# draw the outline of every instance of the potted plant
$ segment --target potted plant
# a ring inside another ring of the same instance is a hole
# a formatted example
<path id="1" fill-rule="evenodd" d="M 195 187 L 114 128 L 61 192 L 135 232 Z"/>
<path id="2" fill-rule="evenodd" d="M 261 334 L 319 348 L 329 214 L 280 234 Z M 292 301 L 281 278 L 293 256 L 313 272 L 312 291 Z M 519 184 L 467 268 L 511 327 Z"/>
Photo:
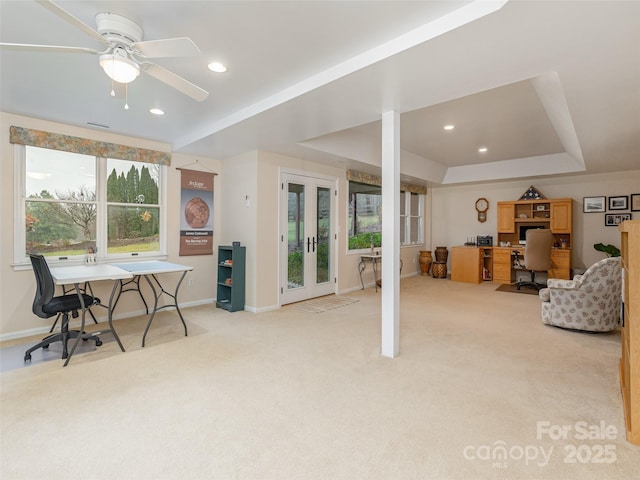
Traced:
<path id="1" fill-rule="evenodd" d="M 602 243 L 597 243 L 599 244 L 594 244 L 594 249 L 598 251 L 600 251 L 604 253 L 609 257 L 618 257 L 622 254 L 621 253 L 620 249 L 613 245 L 607 244 L 606 246 Z"/>

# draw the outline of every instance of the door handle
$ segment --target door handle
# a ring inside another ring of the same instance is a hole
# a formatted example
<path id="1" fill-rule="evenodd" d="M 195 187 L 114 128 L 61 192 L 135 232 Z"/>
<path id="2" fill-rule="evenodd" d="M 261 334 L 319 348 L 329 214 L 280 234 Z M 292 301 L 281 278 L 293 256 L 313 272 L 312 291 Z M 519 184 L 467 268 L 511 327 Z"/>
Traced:
<path id="1" fill-rule="evenodd" d="M 307 253 L 310 253 L 310 244 L 311 240 L 310 237 L 307 237 Z"/>
<path id="2" fill-rule="evenodd" d="M 315 254 L 316 244 L 316 239 L 317 238 L 313 237 L 313 251 Z"/>

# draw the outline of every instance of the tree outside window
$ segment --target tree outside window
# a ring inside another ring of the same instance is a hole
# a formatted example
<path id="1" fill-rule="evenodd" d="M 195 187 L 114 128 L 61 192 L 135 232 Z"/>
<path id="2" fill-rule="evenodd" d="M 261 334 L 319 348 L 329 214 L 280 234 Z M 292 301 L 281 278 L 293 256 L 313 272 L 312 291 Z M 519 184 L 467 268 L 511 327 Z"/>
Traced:
<path id="1" fill-rule="evenodd" d="M 382 217 L 382 195 L 381 186 L 371 185 L 349 181 L 349 209 L 348 213 L 349 231 L 349 250 L 357 250 L 381 247 Z M 417 244 L 423 242 L 422 195 L 416 193 L 400 191 L 400 243 L 404 245 L 409 244 Z"/>
<path id="2" fill-rule="evenodd" d="M 160 252 L 160 166 L 148 163 L 101 158 L 74 153 L 27 146 L 25 152 L 24 210 L 25 214 L 25 253 L 37 252 L 47 256 L 67 257 L 84 254 L 91 249 L 109 254 L 129 254 L 135 252 Z M 106 225 L 106 232 L 99 237 L 97 225 Z M 106 199 L 96 196 L 98 191 L 106 191 Z M 103 190 L 96 188 L 101 184 L 106 184 Z"/>

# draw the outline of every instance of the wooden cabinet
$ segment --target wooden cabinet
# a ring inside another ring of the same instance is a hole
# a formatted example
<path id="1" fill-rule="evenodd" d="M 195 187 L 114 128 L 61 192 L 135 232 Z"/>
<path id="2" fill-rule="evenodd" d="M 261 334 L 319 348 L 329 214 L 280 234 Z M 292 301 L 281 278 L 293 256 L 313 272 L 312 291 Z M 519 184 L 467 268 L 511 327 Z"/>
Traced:
<path id="1" fill-rule="evenodd" d="M 550 203 L 550 228 L 554 234 L 566 234 L 571 235 L 572 231 L 572 200 L 558 200 Z"/>
<path id="2" fill-rule="evenodd" d="M 245 298 L 245 271 L 246 255 L 244 246 L 218 246 L 218 253 L 217 291 L 216 302 L 216 307 L 225 309 L 231 312 L 240 310 L 244 310 Z"/>
<path id="3" fill-rule="evenodd" d="M 548 278 L 564 279 L 569 280 L 571 279 L 571 251 L 567 249 L 553 249 L 551 253 L 551 268 L 547 271 Z"/>
<path id="4" fill-rule="evenodd" d="M 508 247 L 493 247 L 493 282 L 507 284 L 512 282 L 512 260 L 511 255 L 514 248 Z"/>
<path id="5" fill-rule="evenodd" d="M 482 283 L 482 258 L 480 249 L 472 246 L 456 246 L 451 248 L 451 280 L 454 281 L 474 283 Z"/>
<path id="6" fill-rule="evenodd" d="M 640 445 L 640 220 L 626 221 L 618 226 L 621 233 L 621 247 L 624 285 L 623 290 L 623 325 L 621 331 L 622 349 L 620 363 L 620 370 L 621 388 L 627 435 L 627 440 L 632 443 Z"/>
<path id="7" fill-rule="evenodd" d="M 483 281 L 492 279 L 493 264 L 492 257 L 492 247 L 456 246 L 451 248 L 451 280 L 455 281 L 473 283 L 480 283 Z"/>
<path id="8" fill-rule="evenodd" d="M 498 233 L 515 233 L 515 224 L 514 220 L 515 214 L 515 203 L 511 202 L 498 202 L 497 207 L 497 229 Z"/>

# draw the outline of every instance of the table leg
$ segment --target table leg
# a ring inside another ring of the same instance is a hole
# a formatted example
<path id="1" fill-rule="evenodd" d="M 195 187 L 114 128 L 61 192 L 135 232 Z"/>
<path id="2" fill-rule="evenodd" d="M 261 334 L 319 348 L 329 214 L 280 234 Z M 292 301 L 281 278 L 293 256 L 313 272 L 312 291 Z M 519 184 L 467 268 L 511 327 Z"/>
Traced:
<path id="1" fill-rule="evenodd" d="M 141 291 L 139 283 L 140 281 L 140 276 L 134 276 L 133 279 L 124 282 L 120 279 L 121 286 L 120 291 L 117 296 L 114 304 L 112 309 L 115 309 L 120 297 L 121 293 L 132 291 L 137 291 L 145 307 L 146 314 L 149 314 L 149 309 L 147 304 Z M 128 288 L 124 288 L 128 285 L 134 283 L 136 287 Z"/>
<path id="2" fill-rule="evenodd" d="M 377 259 L 373 257 L 372 264 L 374 276 L 374 282 L 375 288 L 376 294 L 378 290 L 377 275 Z"/>
<path id="3" fill-rule="evenodd" d="M 179 308 L 177 297 L 180 286 L 186 275 L 187 271 L 184 271 L 177 283 L 174 294 L 167 292 L 162 286 L 156 275 L 150 275 L 157 285 L 160 291 L 158 293 L 152 281 L 150 280 L 149 275 L 144 275 L 147 282 L 151 288 L 154 296 L 154 307 L 144 332 L 142 342 L 142 347 L 145 347 L 146 337 L 156 312 L 159 310 L 170 307 L 175 307 L 184 328 L 186 337 L 188 334 L 187 326 Z M 174 299 L 174 304 L 168 304 L 158 307 L 158 300 L 163 294 L 165 294 Z"/>
<path id="4" fill-rule="evenodd" d="M 112 316 L 115 305 L 113 302 L 116 290 L 119 290 L 118 297 L 119 298 L 122 288 L 122 280 L 115 280 L 110 297 L 108 309 L 108 321 L 110 330 L 118 344 L 122 352 L 126 352 L 117 334 L 112 322 L 113 320 Z"/>
<path id="5" fill-rule="evenodd" d="M 93 333 L 90 335 L 97 336 L 110 332 L 112 333 L 122 352 L 126 352 L 113 326 L 112 319 L 112 306 L 115 293 L 119 285 L 121 286 L 121 280 L 115 280 L 113 288 L 110 297 L 108 309 L 108 318 L 109 330 L 101 331 Z M 80 332 L 69 353 L 63 366 L 67 366 L 77 347 L 80 341 L 84 336 L 85 318 L 87 309 L 85 305 L 83 296 L 77 284 L 74 284 L 82 307 L 82 312 Z"/>
<path id="6" fill-rule="evenodd" d="M 65 367 L 67 366 L 80 341 L 82 338 L 82 333 L 84 332 L 86 308 L 83 296 L 79 287 L 78 283 L 74 283 L 74 287 L 79 298 L 82 309 L 82 316 L 81 321 L 80 334 L 76 338 L 76 340 L 73 345 L 70 352 L 69 352 L 63 365 Z M 63 343 L 66 341 L 63 339 Z M 65 348 L 64 344 L 62 348 Z"/>
<path id="7" fill-rule="evenodd" d="M 364 286 L 362 274 L 366 267 L 366 263 L 362 260 L 361 259 L 358 266 L 360 279 L 361 280 L 362 290 L 364 290 Z"/>

